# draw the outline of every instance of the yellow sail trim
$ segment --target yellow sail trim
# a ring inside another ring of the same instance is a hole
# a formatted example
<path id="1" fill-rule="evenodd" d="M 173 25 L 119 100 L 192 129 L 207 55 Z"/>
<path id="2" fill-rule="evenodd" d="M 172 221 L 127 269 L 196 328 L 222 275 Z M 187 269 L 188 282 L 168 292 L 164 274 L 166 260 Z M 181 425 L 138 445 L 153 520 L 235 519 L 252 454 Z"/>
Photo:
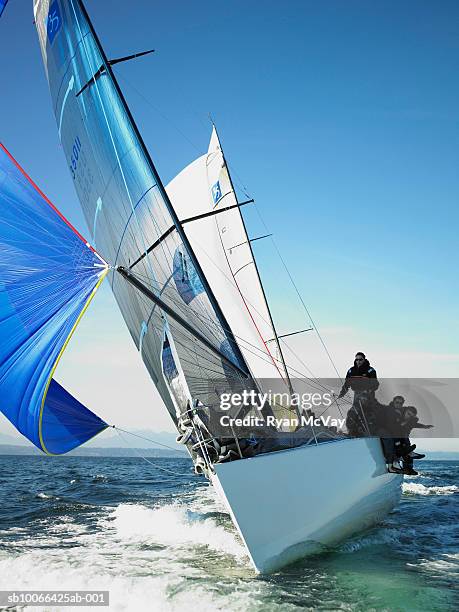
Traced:
<path id="1" fill-rule="evenodd" d="M 42 449 L 47 455 L 53 456 L 57 456 L 56 454 L 48 451 L 44 442 L 42 428 L 42 424 L 44 408 L 47 395 L 54 373 L 61 358 L 73 334 L 97 291 L 109 270 L 108 266 L 107 269 L 103 271 L 98 281 L 84 305 L 84 306 L 73 326 L 68 336 L 59 353 L 51 371 L 45 387 L 45 389 L 41 405 L 39 417 L 39 438 Z"/>

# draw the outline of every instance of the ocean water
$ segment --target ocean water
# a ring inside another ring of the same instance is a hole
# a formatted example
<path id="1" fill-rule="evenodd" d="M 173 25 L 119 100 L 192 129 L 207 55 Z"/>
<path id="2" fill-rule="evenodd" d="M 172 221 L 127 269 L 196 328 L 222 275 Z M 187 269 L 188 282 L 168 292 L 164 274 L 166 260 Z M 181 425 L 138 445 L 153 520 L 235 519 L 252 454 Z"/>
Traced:
<path id="1" fill-rule="evenodd" d="M 256 576 L 228 516 L 206 481 L 194 475 L 187 459 L 152 459 L 153 466 L 137 458 L 116 458 L 0 456 L 0 589 L 104 589 L 110 591 L 110 610 L 216 611 L 373 610 L 413 610 L 426 611 L 459 609 L 459 462 L 422 462 L 421 476 L 405 480 L 401 503 L 380 526 L 347 541 L 326 554 L 306 559 L 270 576 Z M 154 464 L 171 471 L 159 471 Z"/>

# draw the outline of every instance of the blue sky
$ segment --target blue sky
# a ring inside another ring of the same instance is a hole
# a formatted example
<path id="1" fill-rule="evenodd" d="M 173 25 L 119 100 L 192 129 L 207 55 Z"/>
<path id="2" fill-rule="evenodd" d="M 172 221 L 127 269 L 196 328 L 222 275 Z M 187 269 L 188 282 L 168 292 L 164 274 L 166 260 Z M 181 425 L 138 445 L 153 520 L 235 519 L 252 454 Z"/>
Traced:
<path id="1" fill-rule="evenodd" d="M 226 154 L 236 172 L 235 182 L 246 186 L 277 243 L 340 368 L 345 372 L 356 349 L 371 354 L 381 376 L 457 376 L 459 365 L 458 212 L 459 6 L 457 2 L 395 1 L 222 1 L 87 0 L 86 5 L 109 58 L 154 47 L 157 53 L 117 68 L 121 85 L 164 182 L 206 150 L 210 133 L 209 112 L 217 124 Z M 0 22 L 0 73 L 3 77 L 0 98 L 1 139 L 71 222 L 87 233 L 59 143 L 32 16 L 32 0 L 11 0 Z M 304 326 L 304 315 L 268 239 L 254 244 L 280 333 Z M 108 290 L 104 290 L 95 305 L 85 341 L 79 341 L 74 353 L 92 350 L 90 329 L 102 330 L 125 341 Z M 246 217 L 253 236 L 266 233 L 255 209 L 246 208 Z M 317 360 L 314 340 L 302 336 L 302 349 L 312 361 Z"/>

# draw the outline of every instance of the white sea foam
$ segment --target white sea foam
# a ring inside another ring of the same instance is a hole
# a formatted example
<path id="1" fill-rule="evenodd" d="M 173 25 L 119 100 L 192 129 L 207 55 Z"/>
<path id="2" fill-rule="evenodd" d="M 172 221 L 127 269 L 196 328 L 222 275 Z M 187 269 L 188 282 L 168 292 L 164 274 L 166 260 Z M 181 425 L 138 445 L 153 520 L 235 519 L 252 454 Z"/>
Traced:
<path id="1" fill-rule="evenodd" d="M 85 533 L 87 530 L 87 526 L 79 524 L 75 522 L 71 519 L 67 517 L 61 517 L 59 522 L 52 525 L 47 528 L 47 532 L 53 534 L 60 534 L 71 535 Z"/>
<path id="2" fill-rule="evenodd" d="M 451 495 L 459 491 L 459 487 L 455 485 L 445 486 L 433 486 L 429 487 L 424 485 L 420 483 L 412 482 L 403 482 L 403 493 L 421 495 L 425 496 L 430 495 Z"/>
<path id="3" fill-rule="evenodd" d="M 22 527 L 7 527 L 9 528 L 0 530 L 0 535 L 5 534 L 11 535 L 12 534 L 19 534 L 27 531 L 27 529 Z"/>
<path id="4" fill-rule="evenodd" d="M 211 612 L 219 610 L 246 610 L 250 601 L 249 593 L 242 593 L 232 597 L 219 594 L 202 584 L 189 583 L 184 575 L 168 573 L 161 575 L 147 575 L 147 571 L 141 576 L 131 576 L 129 566 L 117 566 L 117 575 L 104 572 L 104 568 L 93 564 L 93 551 L 81 551 L 79 558 L 75 558 L 72 550 L 66 555 L 61 549 L 58 554 L 35 551 L 12 558 L 0 559 L 0 583 L 2 590 L 18 584 L 25 590 L 108 590 L 110 594 L 110 609 L 119 612 L 146 610 L 155 610 L 155 612 L 175 612 L 192 609 L 198 609 L 203 612 Z M 50 609 L 36 607 L 37 612 Z M 66 608 L 69 612 L 80 608 Z"/>
<path id="5" fill-rule="evenodd" d="M 189 511 L 177 504 L 153 508 L 131 504 L 122 504 L 116 508 L 105 511 L 105 516 L 99 522 L 100 530 L 72 533 L 75 545 L 62 548 L 63 539 L 51 537 L 54 532 L 68 529 L 71 533 L 74 526 L 72 517 L 61 517 L 59 525 L 43 521 L 43 532 L 24 541 L 24 552 L 0 556 L 0 590 L 19 584 L 23 590 L 108 590 L 110 594 L 110 609 L 119 612 L 146 610 L 177 612 L 196 608 L 203 612 L 212 612 L 220 610 L 246 611 L 253 600 L 253 592 L 249 587 L 234 595 L 233 588 L 223 593 L 209 587 L 209 576 L 200 563 L 207 558 L 202 546 L 212 551 L 209 562 L 212 574 L 223 576 L 227 566 L 231 572 L 242 562 L 244 575 L 250 571 L 244 551 L 235 534 L 217 523 L 215 519 Z"/>
<path id="6" fill-rule="evenodd" d="M 234 532 L 230 532 L 212 518 L 208 518 L 195 512 L 191 512 L 181 505 L 167 505 L 155 508 L 129 504 L 122 504 L 116 508 L 112 515 L 117 534 L 120 539 L 131 542 L 169 546 L 183 547 L 192 546 L 206 546 L 212 550 L 233 556 L 238 561 L 246 558 L 245 550 Z"/>
<path id="7" fill-rule="evenodd" d="M 37 498 L 44 499 L 50 499 L 54 496 L 45 493 L 43 492 L 39 492 L 36 496 Z"/>
<path id="8" fill-rule="evenodd" d="M 194 491 L 193 496 L 189 503 L 190 510 L 191 509 L 198 512 L 206 512 L 211 511 L 216 512 L 227 513 L 228 511 L 223 501 L 214 487 L 209 484 L 208 486 L 202 487 Z"/>
<path id="9" fill-rule="evenodd" d="M 442 554 L 439 558 L 430 560 L 422 560 L 416 564 L 407 564 L 414 567 L 421 567 L 432 573 L 445 575 L 446 574 L 451 576 L 459 574 L 459 554 Z"/>
<path id="10" fill-rule="evenodd" d="M 400 531 L 396 529 L 387 528 L 378 530 L 377 532 L 366 535 L 347 541 L 340 545 L 338 551 L 346 553 L 353 553 L 368 547 L 398 543 L 400 536 Z M 405 529 L 405 535 L 407 533 Z"/>

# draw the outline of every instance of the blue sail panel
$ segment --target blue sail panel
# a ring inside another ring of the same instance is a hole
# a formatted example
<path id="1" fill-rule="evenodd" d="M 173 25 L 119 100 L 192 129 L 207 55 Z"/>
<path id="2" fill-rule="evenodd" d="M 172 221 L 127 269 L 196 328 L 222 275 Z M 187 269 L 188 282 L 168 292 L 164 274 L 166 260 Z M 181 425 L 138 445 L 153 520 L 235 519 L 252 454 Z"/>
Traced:
<path id="1" fill-rule="evenodd" d="M 46 398 L 42 421 L 42 437 L 48 453 L 59 454 L 66 452 L 82 444 L 107 427 L 105 422 L 89 410 L 53 379 L 50 385 Z"/>
<path id="2" fill-rule="evenodd" d="M 22 434 L 43 451 L 54 454 L 66 452 L 89 439 L 106 427 L 105 423 L 63 389 L 52 377 L 63 351 L 79 320 L 107 271 L 106 264 L 52 205 L 23 171 L 0 143 L 0 410 Z"/>
<path id="3" fill-rule="evenodd" d="M 5 8 L 8 1 L 9 0 L 0 0 L 0 18 L 2 14 L 4 9 Z"/>

